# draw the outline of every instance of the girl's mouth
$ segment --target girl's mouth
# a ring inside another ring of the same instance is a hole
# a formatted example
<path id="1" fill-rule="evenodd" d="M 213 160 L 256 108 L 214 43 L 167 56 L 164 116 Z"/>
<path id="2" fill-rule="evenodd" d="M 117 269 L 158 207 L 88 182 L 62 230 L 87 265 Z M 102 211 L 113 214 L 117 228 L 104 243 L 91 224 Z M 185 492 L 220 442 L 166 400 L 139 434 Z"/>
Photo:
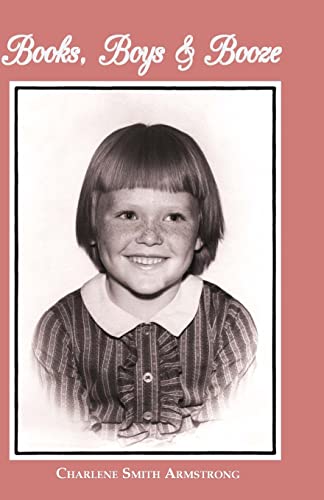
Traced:
<path id="1" fill-rule="evenodd" d="M 131 262 L 144 266 L 151 266 L 159 264 L 166 260 L 166 258 L 162 257 L 155 257 L 137 256 L 129 256 L 128 258 Z"/>

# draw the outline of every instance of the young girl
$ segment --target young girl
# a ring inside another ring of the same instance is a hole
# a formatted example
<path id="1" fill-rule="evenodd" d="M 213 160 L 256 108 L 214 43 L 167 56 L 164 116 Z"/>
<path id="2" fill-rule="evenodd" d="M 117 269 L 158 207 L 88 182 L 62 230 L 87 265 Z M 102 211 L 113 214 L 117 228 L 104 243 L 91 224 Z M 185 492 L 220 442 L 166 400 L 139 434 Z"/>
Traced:
<path id="1" fill-rule="evenodd" d="M 215 258 L 217 247 L 224 234 L 224 222 L 218 189 L 205 156 L 194 140 L 188 135 L 170 126 L 135 124 L 113 132 L 97 148 L 88 168 L 80 195 L 76 224 L 77 240 L 97 267 L 99 274 L 75 291 L 60 300 L 43 315 L 37 327 L 33 347 L 42 374 L 56 403 L 87 423 L 89 430 L 102 433 L 130 444 L 149 438 L 164 439 L 216 418 L 237 389 L 241 380 L 254 363 L 256 347 L 256 330 L 250 315 L 240 303 L 220 288 L 197 277 Z"/>

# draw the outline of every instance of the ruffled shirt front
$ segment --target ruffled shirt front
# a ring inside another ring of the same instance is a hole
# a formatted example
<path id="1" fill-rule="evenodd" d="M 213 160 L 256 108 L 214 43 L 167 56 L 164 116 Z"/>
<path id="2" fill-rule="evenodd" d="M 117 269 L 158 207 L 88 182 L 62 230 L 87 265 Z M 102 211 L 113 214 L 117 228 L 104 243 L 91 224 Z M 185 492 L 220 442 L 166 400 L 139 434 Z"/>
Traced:
<path id="1" fill-rule="evenodd" d="M 163 439 L 189 429 L 205 421 L 215 419 L 236 390 L 241 380 L 254 361 L 256 348 L 256 330 L 250 315 L 240 303 L 218 287 L 195 276 L 189 276 L 183 281 L 175 298 L 161 311 L 145 323 L 121 309 L 110 300 L 106 288 L 106 276 L 100 273 L 78 290 L 66 296 L 44 314 L 37 327 L 33 346 L 43 379 L 48 386 L 51 396 L 61 408 L 65 408 L 76 417 L 88 423 L 90 429 L 129 444 L 151 437 Z"/>

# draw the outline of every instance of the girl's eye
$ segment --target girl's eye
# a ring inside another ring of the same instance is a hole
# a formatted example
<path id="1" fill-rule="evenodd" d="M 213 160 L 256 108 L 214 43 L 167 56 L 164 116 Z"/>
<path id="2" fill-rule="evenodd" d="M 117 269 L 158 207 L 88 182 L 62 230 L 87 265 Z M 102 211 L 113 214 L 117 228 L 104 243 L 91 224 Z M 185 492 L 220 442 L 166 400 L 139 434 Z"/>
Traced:
<path id="1" fill-rule="evenodd" d="M 136 213 L 131 211 L 126 211 L 119 214 L 118 217 L 119 218 L 123 220 L 136 220 L 137 218 Z"/>
<path id="2" fill-rule="evenodd" d="M 172 213 L 167 216 L 165 220 L 167 221 L 174 222 L 184 221 L 185 220 L 184 216 L 180 213 Z"/>

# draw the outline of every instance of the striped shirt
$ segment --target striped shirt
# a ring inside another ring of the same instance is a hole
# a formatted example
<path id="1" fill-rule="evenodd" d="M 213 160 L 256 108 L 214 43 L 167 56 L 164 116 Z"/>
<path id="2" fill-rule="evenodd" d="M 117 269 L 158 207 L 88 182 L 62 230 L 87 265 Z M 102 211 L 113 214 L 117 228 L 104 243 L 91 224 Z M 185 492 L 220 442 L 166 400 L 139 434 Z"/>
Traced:
<path id="1" fill-rule="evenodd" d="M 111 328 L 107 314 L 104 322 L 96 314 L 96 307 L 103 305 L 98 300 L 93 303 L 82 289 L 69 294 L 58 302 L 43 315 L 36 329 L 33 346 L 42 379 L 45 383 L 50 396 L 60 408 L 67 410 L 75 418 L 87 422 L 90 429 L 129 444 L 151 437 L 164 439 L 218 417 L 237 389 L 240 382 L 255 360 L 257 335 L 253 321 L 247 310 L 236 300 L 217 286 L 192 276 L 190 284 L 197 290 L 194 280 L 202 282 L 198 294 L 192 293 L 188 295 L 183 329 L 179 328 L 179 318 L 169 313 L 152 319 L 148 324 L 137 320 L 128 331 L 116 327 L 113 308 L 111 311 Z M 184 297 L 181 302 L 183 312 Z"/>

